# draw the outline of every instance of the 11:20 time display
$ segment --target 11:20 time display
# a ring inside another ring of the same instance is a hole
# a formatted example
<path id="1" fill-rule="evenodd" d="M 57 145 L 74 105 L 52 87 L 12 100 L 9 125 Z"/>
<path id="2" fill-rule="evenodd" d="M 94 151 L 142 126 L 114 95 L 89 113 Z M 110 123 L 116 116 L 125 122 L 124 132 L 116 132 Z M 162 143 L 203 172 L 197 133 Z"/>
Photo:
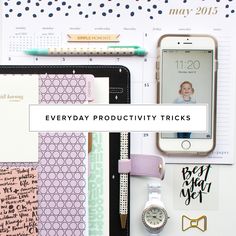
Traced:
<path id="1" fill-rule="evenodd" d="M 177 69 L 180 70 L 198 70 L 200 67 L 200 61 L 198 60 L 176 60 Z"/>

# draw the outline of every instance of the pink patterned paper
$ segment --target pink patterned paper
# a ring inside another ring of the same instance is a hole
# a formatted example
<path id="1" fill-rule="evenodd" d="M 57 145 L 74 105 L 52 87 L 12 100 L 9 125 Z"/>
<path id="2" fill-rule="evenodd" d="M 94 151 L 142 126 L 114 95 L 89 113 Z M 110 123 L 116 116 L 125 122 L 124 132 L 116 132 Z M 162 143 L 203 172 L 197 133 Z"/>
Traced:
<path id="1" fill-rule="evenodd" d="M 37 181 L 37 171 L 33 168 L 25 168 L 23 167 L 19 168 L 8 168 L 0 169 L 0 236 L 38 236 L 37 221 L 37 215 L 38 203 L 37 194 L 38 190 Z"/>

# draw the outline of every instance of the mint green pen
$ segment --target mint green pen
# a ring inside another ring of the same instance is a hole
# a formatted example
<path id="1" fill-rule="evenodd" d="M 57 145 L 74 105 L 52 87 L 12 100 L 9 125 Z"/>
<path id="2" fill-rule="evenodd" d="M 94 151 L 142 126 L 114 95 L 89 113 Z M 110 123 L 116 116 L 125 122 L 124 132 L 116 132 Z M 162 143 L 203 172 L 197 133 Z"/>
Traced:
<path id="1" fill-rule="evenodd" d="M 109 46 L 106 48 L 85 47 L 77 48 L 58 48 L 38 49 L 33 49 L 25 50 L 24 52 L 29 55 L 42 56 L 143 56 L 147 55 L 147 53 L 145 49 L 139 46 Z"/>

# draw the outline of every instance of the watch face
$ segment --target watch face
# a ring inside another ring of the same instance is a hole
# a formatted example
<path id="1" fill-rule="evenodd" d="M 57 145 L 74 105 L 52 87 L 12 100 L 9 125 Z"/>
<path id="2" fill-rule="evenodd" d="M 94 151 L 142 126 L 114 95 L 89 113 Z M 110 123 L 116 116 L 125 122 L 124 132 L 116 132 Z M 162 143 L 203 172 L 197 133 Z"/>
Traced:
<path id="1" fill-rule="evenodd" d="M 146 227 L 149 231 L 161 230 L 164 226 L 166 223 L 168 218 L 166 210 L 164 208 L 152 205 L 144 210 L 142 217 L 143 222 Z"/>

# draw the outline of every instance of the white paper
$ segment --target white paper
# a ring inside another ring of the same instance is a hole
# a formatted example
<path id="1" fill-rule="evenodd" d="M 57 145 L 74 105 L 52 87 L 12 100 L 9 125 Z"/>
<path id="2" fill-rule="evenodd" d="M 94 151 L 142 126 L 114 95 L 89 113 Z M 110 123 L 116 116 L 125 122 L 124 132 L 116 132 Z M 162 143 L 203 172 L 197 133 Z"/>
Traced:
<path id="1" fill-rule="evenodd" d="M 38 162 L 38 133 L 29 132 L 29 118 L 28 109 L 30 104 L 38 104 L 38 95 L 39 91 L 38 84 L 38 75 L 0 75 L 0 108 L 1 112 L 0 119 L 0 128 L 1 132 L 0 139 L 0 162 Z"/>

